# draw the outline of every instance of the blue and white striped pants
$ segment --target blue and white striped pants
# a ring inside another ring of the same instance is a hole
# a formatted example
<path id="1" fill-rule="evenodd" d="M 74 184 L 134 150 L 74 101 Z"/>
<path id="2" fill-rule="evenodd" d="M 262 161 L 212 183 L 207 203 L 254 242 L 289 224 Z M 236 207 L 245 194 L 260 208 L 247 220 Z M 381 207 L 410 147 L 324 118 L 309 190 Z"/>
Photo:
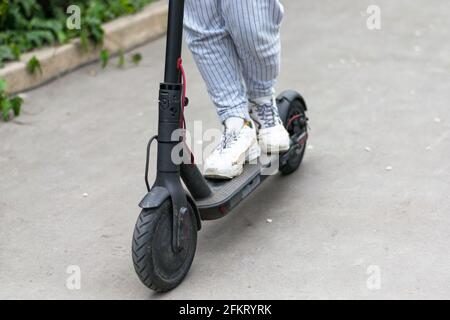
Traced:
<path id="1" fill-rule="evenodd" d="M 279 0 L 185 0 L 185 10 L 184 25 L 186 41 L 207 86 L 208 92 L 216 107 L 219 116 L 222 122 L 229 117 L 234 116 L 249 119 L 248 108 L 248 99 L 254 99 L 269 96 L 274 93 L 274 85 L 280 70 L 280 26 L 282 21 L 284 10 Z"/>

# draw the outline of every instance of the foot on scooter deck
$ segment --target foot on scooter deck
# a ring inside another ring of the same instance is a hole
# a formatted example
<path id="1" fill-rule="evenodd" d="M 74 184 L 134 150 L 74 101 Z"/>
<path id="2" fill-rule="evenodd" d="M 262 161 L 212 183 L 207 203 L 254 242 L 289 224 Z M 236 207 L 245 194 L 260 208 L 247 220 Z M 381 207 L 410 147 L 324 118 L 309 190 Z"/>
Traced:
<path id="1" fill-rule="evenodd" d="M 202 220 L 212 220 L 221 218 L 234 208 L 239 202 L 248 196 L 251 192 L 257 188 L 260 183 L 272 173 L 275 172 L 274 165 L 278 160 L 278 155 L 271 155 L 264 161 L 258 160 L 258 164 L 245 164 L 242 174 L 230 180 L 208 179 L 208 183 L 213 193 L 209 197 L 195 201 L 201 214 Z"/>

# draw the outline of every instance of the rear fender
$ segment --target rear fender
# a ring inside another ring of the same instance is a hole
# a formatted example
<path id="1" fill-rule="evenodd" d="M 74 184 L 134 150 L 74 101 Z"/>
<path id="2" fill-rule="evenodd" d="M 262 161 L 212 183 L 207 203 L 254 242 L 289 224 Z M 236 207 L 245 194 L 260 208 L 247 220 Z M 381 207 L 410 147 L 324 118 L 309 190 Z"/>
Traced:
<path id="1" fill-rule="evenodd" d="M 298 101 L 302 107 L 304 111 L 307 111 L 307 106 L 301 94 L 296 91 L 292 90 L 286 90 L 279 94 L 277 98 L 277 103 L 280 117 L 285 123 L 287 120 L 287 114 L 289 110 L 289 107 L 293 102 Z"/>

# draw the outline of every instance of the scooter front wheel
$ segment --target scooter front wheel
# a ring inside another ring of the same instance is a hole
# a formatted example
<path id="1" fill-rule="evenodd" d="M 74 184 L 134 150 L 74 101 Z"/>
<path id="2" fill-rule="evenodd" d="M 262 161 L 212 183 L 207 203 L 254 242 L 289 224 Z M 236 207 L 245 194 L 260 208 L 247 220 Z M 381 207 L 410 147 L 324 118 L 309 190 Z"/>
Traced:
<path id="1" fill-rule="evenodd" d="M 137 220 L 133 236 L 132 247 L 132 256 L 135 270 L 141 282 L 149 288 L 159 292 L 165 292 L 174 288 L 180 284 L 188 272 L 192 263 L 196 251 L 197 235 L 197 228 L 195 215 L 191 206 L 189 206 L 189 214 L 185 215 L 182 222 L 183 234 L 181 246 L 181 250 L 173 250 L 172 241 L 172 220 L 173 220 L 171 199 L 166 199 L 160 207 L 152 209 L 143 209 Z"/>

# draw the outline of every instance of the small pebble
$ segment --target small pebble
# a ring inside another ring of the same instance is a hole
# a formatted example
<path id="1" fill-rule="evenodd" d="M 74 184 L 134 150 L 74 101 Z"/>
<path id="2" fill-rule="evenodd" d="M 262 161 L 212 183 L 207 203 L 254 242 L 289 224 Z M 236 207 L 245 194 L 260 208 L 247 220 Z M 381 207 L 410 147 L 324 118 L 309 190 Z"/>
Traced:
<path id="1" fill-rule="evenodd" d="M 373 150 L 369 147 L 366 147 L 365 150 L 366 152 L 370 152 Z"/>
<path id="2" fill-rule="evenodd" d="M 265 220 L 268 222 L 266 223 L 272 223 L 272 221 L 274 220 L 270 219 Z"/>
<path id="3" fill-rule="evenodd" d="M 88 193 L 83 193 L 83 197 L 88 197 Z"/>
<path id="4" fill-rule="evenodd" d="M 309 146 L 308 144 L 307 149 L 310 150 L 314 149 L 314 146 L 310 145 Z"/>
<path id="5" fill-rule="evenodd" d="M 435 118 L 434 119 L 435 124 L 436 123 L 440 123 L 441 121 L 441 119 L 437 117 Z"/>
<path id="6" fill-rule="evenodd" d="M 414 46 L 414 51 L 418 53 L 419 52 L 421 51 L 421 47 L 419 46 Z"/>
<path id="7" fill-rule="evenodd" d="M 420 37 L 422 34 L 420 30 L 416 30 L 415 32 L 415 36 L 418 37 Z"/>
<path id="8" fill-rule="evenodd" d="M 384 169 L 386 169 L 386 171 L 392 171 L 393 167 L 392 169 L 392 166 L 388 166 Z"/>
<path id="9" fill-rule="evenodd" d="M 428 146 L 424 149 L 428 150 L 431 150 L 431 146 Z"/>

